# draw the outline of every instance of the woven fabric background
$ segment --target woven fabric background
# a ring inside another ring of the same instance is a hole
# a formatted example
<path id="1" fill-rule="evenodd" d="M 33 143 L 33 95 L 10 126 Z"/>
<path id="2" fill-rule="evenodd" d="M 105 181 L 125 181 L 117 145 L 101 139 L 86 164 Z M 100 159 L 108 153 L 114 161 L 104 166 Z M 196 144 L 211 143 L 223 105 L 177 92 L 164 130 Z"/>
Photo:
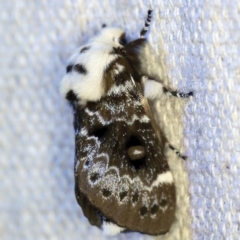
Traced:
<path id="1" fill-rule="evenodd" d="M 72 124 L 72 111 L 59 93 L 59 83 L 65 72 L 66 60 L 77 47 L 99 32 L 103 23 L 125 29 L 130 40 L 137 37 L 146 17 L 147 10 L 150 6 L 154 9 L 152 25 L 148 37 L 150 45 L 144 55 L 147 71 L 172 88 L 187 92 L 193 89 L 195 96 L 189 100 L 181 100 L 168 97 L 154 103 L 154 109 L 160 125 L 166 129 L 166 133 L 171 143 L 189 156 L 185 163 L 171 152 L 167 153 L 176 184 L 178 205 L 176 220 L 169 233 L 163 236 L 152 237 L 136 233 L 122 234 L 111 239 L 153 239 L 186 240 L 194 239 L 233 240 L 240 239 L 240 67 L 240 2 L 236 0 L 228 1 L 220 0 L 206 1 L 196 0 L 192 1 L 152 0 L 150 5 L 147 1 L 124 0 L 114 1 L 54 0 L 46 1 L 9 0 L 0 2 L 0 158 L 0 240 L 41 240 L 110 239 L 102 235 L 101 231 L 89 224 L 76 202 L 73 187 L 74 134 Z"/>

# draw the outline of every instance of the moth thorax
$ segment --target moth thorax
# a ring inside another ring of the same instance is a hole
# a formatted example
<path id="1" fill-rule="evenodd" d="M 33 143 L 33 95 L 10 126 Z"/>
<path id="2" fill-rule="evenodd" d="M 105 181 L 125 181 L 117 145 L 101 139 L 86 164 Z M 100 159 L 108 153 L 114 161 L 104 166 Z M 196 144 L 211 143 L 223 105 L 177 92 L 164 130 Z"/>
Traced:
<path id="1" fill-rule="evenodd" d="M 140 160 L 144 158 L 146 153 L 145 150 L 145 148 L 143 146 L 139 145 L 135 146 L 133 146 L 128 148 L 127 152 L 130 159 L 134 161 L 136 160 Z"/>

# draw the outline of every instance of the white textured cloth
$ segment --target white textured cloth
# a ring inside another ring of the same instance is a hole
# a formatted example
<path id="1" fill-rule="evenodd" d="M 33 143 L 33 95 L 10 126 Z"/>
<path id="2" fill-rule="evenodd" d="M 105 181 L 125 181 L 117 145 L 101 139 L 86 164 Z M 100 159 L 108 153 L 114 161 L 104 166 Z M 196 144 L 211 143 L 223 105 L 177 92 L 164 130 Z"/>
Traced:
<path id="1" fill-rule="evenodd" d="M 149 6 L 145 0 L 115 1 L 56 0 L 46 1 L 9 0 L 0 2 L 0 74 L 0 240 L 42 240 L 109 239 L 102 235 L 101 231 L 89 224 L 75 200 L 73 177 L 74 139 L 71 109 L 59 93 L 59 83 L 65 72 L 66 60 L 76 47 L 85 43 L 91 37 L 98 33 L 104 23 L 108 26 L 116 26 L 125 29 L 130 40 L 137 37 L 146 17 Z M 187 92 L 193 89 L 195 96 L 189 100 L 176 99 L 169 97 L 155 103 L 155 109 L 160 125 L 164 127 L 171 143 L 182 151 L 186 150 L 189 159 L 185 162 L 178 158 L 171 152 L 167 153 L 176 184 L 178 205 L 176 220 L 169 233 L 163 236 L 151 237 L 137 233 L 123 234 L 110 239 L 149 239 L 189 240 L 194 239 L 233 240 L 240 239 L 240 155 L 240 23 L 240 4 L 238 0 L 227 1 L 221 0 L 205 1 L 180 1 L 152 0 L 150 5 L 154 10 L 152 23 L 148 38 L 152 50 L 146 52 L 146 67 L 151 74 L 162 80 L 166 85 Z"/>

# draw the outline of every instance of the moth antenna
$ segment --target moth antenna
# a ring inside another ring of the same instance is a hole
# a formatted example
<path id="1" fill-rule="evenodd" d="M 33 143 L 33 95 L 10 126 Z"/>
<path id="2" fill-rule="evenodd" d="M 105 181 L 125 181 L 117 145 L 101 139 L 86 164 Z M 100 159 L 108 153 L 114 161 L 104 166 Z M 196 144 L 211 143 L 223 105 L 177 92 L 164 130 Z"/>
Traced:
<path id="1" fill-rule="evenodd" d="M 177 155 L 184 160 L 187 160 L 187 156 L 183 155 L 174 147 L 169 143 L 168 142 L 168 147 L 175 152 L 176 156 Z"/>
<path id="2" fill-rule="evenodd" d="M 140 38 L 145 38 L 145 36 L 149 28 L 150 22 L 151 24 L 152 12 L 154 10 L 148 10 L 148 14 L 147 19 L 145 22 L 145 25 L 142 29 L 140 33 Z"/>

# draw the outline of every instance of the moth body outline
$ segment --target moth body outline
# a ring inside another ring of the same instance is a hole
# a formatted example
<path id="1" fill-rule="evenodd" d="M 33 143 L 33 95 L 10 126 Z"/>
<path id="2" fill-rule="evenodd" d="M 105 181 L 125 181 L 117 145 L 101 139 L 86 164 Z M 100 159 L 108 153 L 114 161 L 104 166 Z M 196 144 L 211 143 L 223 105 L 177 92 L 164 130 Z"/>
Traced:
<path id="1" fill-rule="evenodd" d="M 165 146 L 169 144 L 162 130 L 158 128 L 148 104 L 147 99 L 156 99 L 167 93 L 176 97 L 184 98 L 192 96 L 192 92 L 186 94 L 169 90 L 159 82 L 149 79 L 140 68 L 141 62 L 139 52 L 144 46 L 146 42 L 145 34 L 147 33 L 153 11 L 149 10 L 147 20 L 144 27 L 140 33 L 140 38 L 125 44 L 125 34 L 121 29 L 113 28 L 104 28 L 99 35 L 93 38 L 85 45 L 81 47 L 71 56 L 66 70 L 67 72 L 61 83 L 61 93 L 71 104 L 74 114 L 75 144 L 75 161 L 74 165 L 75 177 L 75 192 L 78 203 L 91 224 L 100 227 L 107 235 L 114 235 L 121 232 L 135 231 L 152 235 L 157 235 L 167 233 L 174 220 L 176 204 L 176 196 L 172 173 L 169 168 L 164 152 Z M 175 150 L 170 144 L 171 149 Z"/>

